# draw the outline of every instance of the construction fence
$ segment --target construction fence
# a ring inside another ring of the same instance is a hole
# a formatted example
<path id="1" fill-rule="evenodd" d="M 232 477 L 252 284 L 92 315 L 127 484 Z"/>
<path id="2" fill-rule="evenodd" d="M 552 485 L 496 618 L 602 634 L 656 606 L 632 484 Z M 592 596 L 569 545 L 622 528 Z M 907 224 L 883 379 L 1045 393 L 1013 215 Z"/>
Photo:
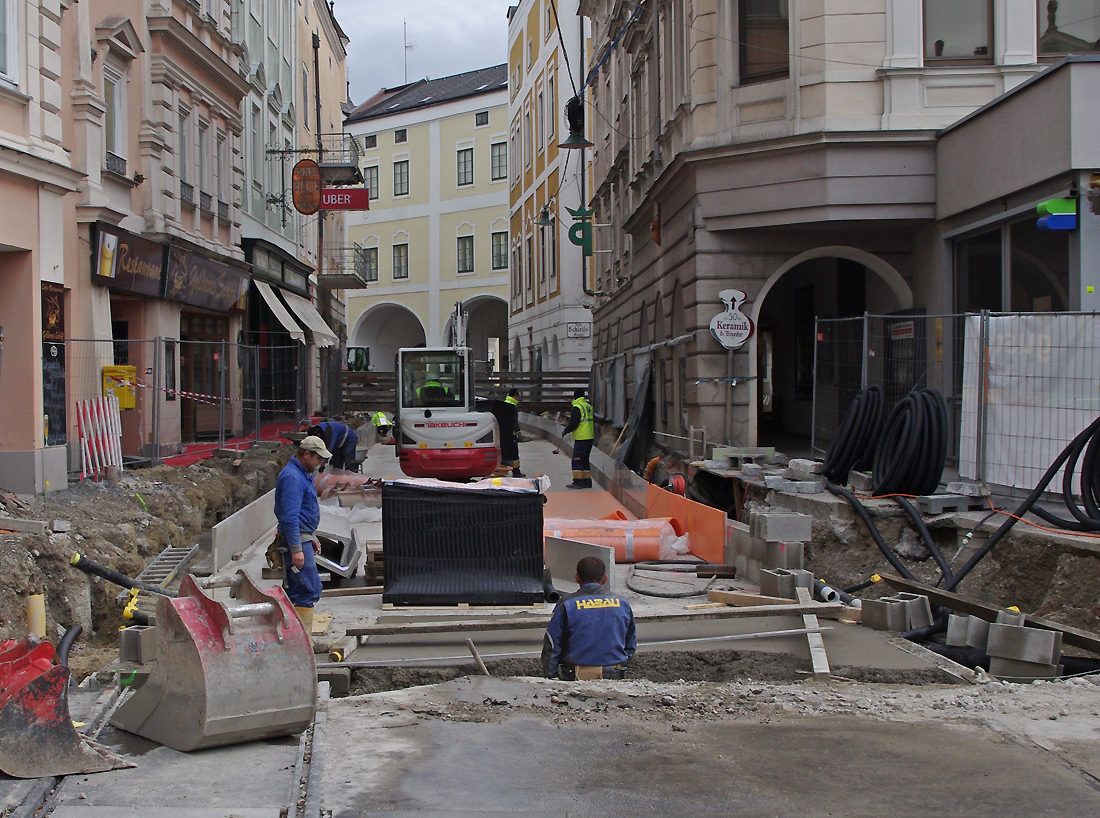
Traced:
<path id="1" fill-rule="evenodd" d="M 222 341 L 187 341 L 159 338 L 143 340 L 66 340 L 64 402 L 70 408 L 92 399 L 106 397 L 118 398 L 122 452 L 126 459 L 159 459 L 180 453 L 223 447 L 230 441 L 274 439 L 306 413 L 306 377 L 309 348 L 301 344 L 290 346 L 251 346 Z M 70 470 L 80 470 L 80 426 L 75 412 L 69 412 L 64 424 L 51 428 L 50 443 L 69 443 Z"/>
<path id="2" fill-rule="evenodd" d="M 876 384 L 885 390 L 887 411 L 916 387 L 933 387 L 942 393 L 948 409 L 948 466 L 957 468 L 961 477 L 1008 488 L 1028 490 L 1035 486 L 1062 449 L 1100 413 L 1100 315 L 1089 313 L 986 313 L 933 316 L 917 314 L 869 315 L 843 319 L 818 319 L 815 334 L 813 451 L 824 457 L 853 398 L 863 389 Z M 1062 484 L 1058 473 L 1051 488 Z"/>

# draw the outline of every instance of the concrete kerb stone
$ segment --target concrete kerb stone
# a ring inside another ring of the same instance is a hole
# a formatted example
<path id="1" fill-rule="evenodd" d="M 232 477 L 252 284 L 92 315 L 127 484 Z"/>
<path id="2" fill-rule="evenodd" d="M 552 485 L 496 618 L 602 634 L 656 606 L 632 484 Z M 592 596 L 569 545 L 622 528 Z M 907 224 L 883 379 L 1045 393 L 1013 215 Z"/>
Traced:
<path id="1" fill-rule="evenodd" d="M 986 648 L 990 623 L 979 617 L 969 615 L 967 625 L 966 645 L 973 648 L 978 648 L 984 652 Z"/>
<path id="2" fill-rule="evenodd" d="M 932 626 L 933 620 L 930 605 L 928 598 L 922 595 L 902 592 L 895 594 L 893 598 L 905 603 L 907 614 L 907 630 Z"/>
<path id="3" fill-rule="evenodd" d="M 1019 681 L 1033 681 L 1037 679 L 1054 678 L 1061 676 L 1065 668 L 1059 664 L 1043 664 L 990 656 L 990 673 L 998 678 Z"/>
<path id="4" fill-rule="evenodd" d="M 949 646 L 966 646 L 969 616 L 951 614 L 949 616 L 946 643 Z"/>
<path id="5" fill-rule="evenodd" d="M 997 613 L 995 623 L 998 624 L 1020 626 L 1024 626 L 1026 622 L 1026 616 L 1022 613 L 1002 610 Z"/>
<path id="6" fill-rule="evenodd" d="M 990 656 L 1019 661 L 1047 665 L 1056 664 L 1061 655 L 1062 639 L 1062 632 L 1013 625 L 995 623 L 990 625 L 986 651 Z"/>
<path id="7" fill-rule="evenodd" d="M 155 627 L 146 625 L 136 626 L 126 627 L 119 631 L 119 662 L 125 664 L 146 664 L 155 660 L 157 632 Z"/>

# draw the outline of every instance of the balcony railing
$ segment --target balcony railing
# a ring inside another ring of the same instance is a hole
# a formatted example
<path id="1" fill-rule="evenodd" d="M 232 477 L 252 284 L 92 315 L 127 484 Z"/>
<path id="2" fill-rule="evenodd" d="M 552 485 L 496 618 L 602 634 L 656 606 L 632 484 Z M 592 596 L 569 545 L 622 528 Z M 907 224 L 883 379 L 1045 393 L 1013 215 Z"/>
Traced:
<path id="1" fill-rule="evenodd" d="M 356 244 L 349 245 L 325 245 L 323 261 L 318 272 L 318 286 L 328 289 L 356 289 L 365 288 L 370 281 L 377 281 L 377 267 L 371 268 L 368 264 L 365 249 Z"/>
<path id="2" fill-rule="evenodd" d="M 228 220 L 229 216 L 229 207 L 228 203 L 219 200 L 217 204 L 217 214 L 219 219 L 224 220 Z"/>
<path id="3" fill-rule="evenodd" d="M 105 165 L 107 170 L 112 173 L 122 176 L 127 176 L 127 160 L 117 155 L 110 151 L 105 152 Z"/>
<path id="4" fill-rule="evenodd" d="M 200 207 L 203 211 L 210 212 L 212 211 L 213 200 L 211 194 L 200 191 Z"/>
<path id="5" fill-rule="evenodd" d="M 325 183 L 332 185 L 362 184 L 363 180 L 359 166 L 360 154 L 359 145 L 349 133 L 320 134 L 317 158 Z"/>
<path id="6" fill-rule="evenodd" d="M 180 185 L 180 199 L 193 205 L 194 203 L 194 186 L 181 180 Z"/>

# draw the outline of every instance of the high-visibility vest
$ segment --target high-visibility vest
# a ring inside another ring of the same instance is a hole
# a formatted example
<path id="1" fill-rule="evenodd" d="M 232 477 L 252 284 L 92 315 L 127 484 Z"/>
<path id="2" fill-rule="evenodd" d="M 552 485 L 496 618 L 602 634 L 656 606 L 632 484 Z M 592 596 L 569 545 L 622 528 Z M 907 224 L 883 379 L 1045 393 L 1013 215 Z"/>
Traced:
<path id="1" fill-rule="evenodd" d="M 593 408 L 583 396 L 572 401 L 572 405 L 578 409 L 580 413 L 580 421 L 577 427 L 572 433 L 574 440 L 590 440 L 594 439 L 594 413 Z"/>
<path id="2" fill-rule="evenodd" d="M 391 426 L 392 424 L 387 416 L 384 412 L 378 412 L 373 415 L 372 420 L 373 425 L 378 426 Z"/>
<path id="3" fill-rule="evenodd" d="M 518 407 L 519 403 L 518 399 L 510 395 L 505 398 L 505 402 L 514 406 Z"/>

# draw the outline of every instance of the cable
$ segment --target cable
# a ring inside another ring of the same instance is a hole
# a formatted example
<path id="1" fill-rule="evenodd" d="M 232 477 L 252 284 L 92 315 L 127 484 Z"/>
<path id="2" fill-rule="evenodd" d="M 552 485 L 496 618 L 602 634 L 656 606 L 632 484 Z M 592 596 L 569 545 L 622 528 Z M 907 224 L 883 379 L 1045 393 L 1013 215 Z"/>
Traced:
<path id="1" fill-rule="evenodd" d="M 922 387 L 913 390 L 895 406 L 890 415 L 876 447 L 872 467 L 873 491 L 875 496 L 902 494 L 921 496 L 933 493 L 938 485 L 946 463 L 947 439 L 947 414 L 945 401 L 937 389 Z"/>
<path id="2" fill-rule="evenodd" d="M 847 482 L 849 471 L 870 461 L 880 436 L 883 422 L 885 394 L 882 386 L 874 385 L 857 394 L 843 417 L 840 428 L 830 447 L 822 466 L 820 473 L 829 480 L 839 483 Z"/>

